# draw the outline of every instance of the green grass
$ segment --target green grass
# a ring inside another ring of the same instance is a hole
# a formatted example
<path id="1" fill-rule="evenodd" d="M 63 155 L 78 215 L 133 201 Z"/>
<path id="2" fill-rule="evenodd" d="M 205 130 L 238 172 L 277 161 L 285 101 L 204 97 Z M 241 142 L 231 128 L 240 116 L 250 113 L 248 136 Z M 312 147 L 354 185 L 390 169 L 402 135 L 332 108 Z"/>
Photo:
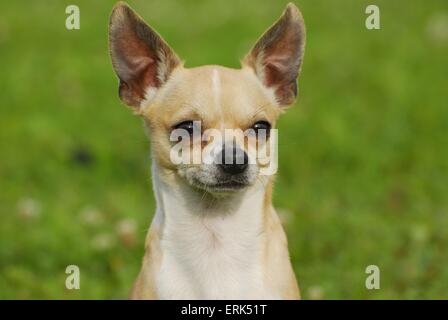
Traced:
<path id="1" fill-rule="evenodd" d="M 280 164 L 274 203 L 284 217 L 294 266 L 304 298 L 344 299 L 425 298 L 448 298 L 448 150 L 447 146 L 448 102 L 447 66 L 448 62 L 448 7 L 445 0 L 407 1 L 374 1 L 381 9 L 381 30 L 368 31 L 364 26 L 365 8 L 371 1 L 351 1 L 297 0 L 307 24 L 308 42 L 300 83 L 300 100 L 280 121 Z M 125 298 L 140 266 L 145 234 L 155 210 L 150 181 L 149 143 L 144 135 L 141 121 L 120 104 L 117 95 L 117 82 L 107 54 L 107 25 L 113 1 L 75 1 L 81 9 L 81 30 L 65 30 L 65 2 L 45 1 L 11 1 L 1 7 L 0 19 L 0 298 L 89 298 Z M 129 2 L 148 22 L 160 32 L 189 66 L 215 63 L 234 67 L 260 34 L 279 16 L 286 3 L 282 1 L 158 1 Z M 72 263 L 81 268 L 81 290 L 65 290 L 65 267 Z M 377 264 L 381 270 L 381 289 L 369 291 L 364 286 L 366 265 Z M 124 240 L 116 230 L 123 221 L 136 224 L 136 242 Z"/>

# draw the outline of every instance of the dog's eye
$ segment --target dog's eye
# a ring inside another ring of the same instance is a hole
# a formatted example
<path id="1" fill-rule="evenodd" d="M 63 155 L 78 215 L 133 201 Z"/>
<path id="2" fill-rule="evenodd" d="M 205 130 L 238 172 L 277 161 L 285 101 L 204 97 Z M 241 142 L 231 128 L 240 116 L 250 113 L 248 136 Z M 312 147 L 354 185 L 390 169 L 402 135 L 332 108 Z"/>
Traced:
<path id="1" fill-rule="evenodd" d="M 257 135 L 263 132 L 262 130 L 264 130 L 266 137 L 268 137 L 270 132 L 271 126 L 271 125 L 269 122 L 265 121 L 258 121 L 250 128 L 253 129 Z"/>
<path id="2" fill-rule="evenodd" d="M 190 120 L 186 120 L 188 121 L 184 121 L 174 126 L 174 129 L 182 129 L 186 130 L 189 134 L 189 135 L 193 135 L 194 126 L 194 122 Z"/>

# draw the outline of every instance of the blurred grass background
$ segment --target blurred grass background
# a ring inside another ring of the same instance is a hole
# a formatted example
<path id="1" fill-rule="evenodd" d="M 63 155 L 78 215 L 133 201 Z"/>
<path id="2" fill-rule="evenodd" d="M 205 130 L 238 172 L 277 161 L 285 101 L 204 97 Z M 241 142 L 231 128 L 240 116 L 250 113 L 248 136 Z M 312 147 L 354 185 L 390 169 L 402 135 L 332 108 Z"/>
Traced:
<path id="1" fill-rule="evenodd" d="M 306 20 L 308 38 L 305 60 L 300 81 L 300 100 L 280 121 L 280 166 L 274 201 L 285 223 L 294 266 L 304 299 L 448 298 L 448 154 L 447 141 L 448 119 L 448 3 L 444 0 L 408 1 L 296 0 Z M 144 238 L 155 208 L 150 181 L 149 143 L 144 135 L 141 121 L 120 104 L 117 94 L 117 82 L 108 57 L 107 44 L 108 17 L 114 1 L 71 1 L 2 1 L 0 19 L 0 298 L 125 299 L 141 265 Z M 259 36 L 280 14 L 286 1 L 163 1 L 129 1 L 136 11 L 158 30 L 190 67 L 205 64 L 218 64 L 238 68 L 239 60 Z M 381 8 L 381 30 L 367 30 L 364 25 L 366 5 L 373 3 Z M 77 3 L 81 12 L 81 30 L 69 31 L 65 28 L 65 6 Z M 72 263 L 81 268 L 81 290 L 65 290 L 65 267 Z M 364 286 L 366 265 L 377 264 L 381 270 L 381 289 L 368 291 Z"/>

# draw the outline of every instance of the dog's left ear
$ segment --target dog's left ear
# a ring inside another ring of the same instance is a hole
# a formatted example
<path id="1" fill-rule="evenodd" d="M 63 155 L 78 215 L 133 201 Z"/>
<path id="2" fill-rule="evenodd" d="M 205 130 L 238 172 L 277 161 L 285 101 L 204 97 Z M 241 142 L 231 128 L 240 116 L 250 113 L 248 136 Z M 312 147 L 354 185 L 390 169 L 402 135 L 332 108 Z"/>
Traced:
<path id="1" fill-rule="evenodd" d="M 244 64 L 254 69 L 255 73 L 265 86 L 274 90 L 275 96 L 278 103 L 282 106 L 286 106 L 293 103 L 297 95 L 297 78 L 299 74 L 303 58 L 305 43 L 305 28 L 302 16 L 298 8 L 294 4 L 289 3 L 282 15 L 261 37 L 243 61 Z"/>
<path id="2" fill-rule="evenodd" d="M 158 89 L 167 81 L 174 68 L 181 64 L 180 60 L 174 52 L 156 31 L 148 25 L 124 2 L 119 2 L 114 8 L 110 17 L 109 30 L 109 48 L 113 66 L 116 73 L 119 78 L 119 95 L 122 101 L 136 111 L 139 111 L 142 103 L 156 94 Z"/>

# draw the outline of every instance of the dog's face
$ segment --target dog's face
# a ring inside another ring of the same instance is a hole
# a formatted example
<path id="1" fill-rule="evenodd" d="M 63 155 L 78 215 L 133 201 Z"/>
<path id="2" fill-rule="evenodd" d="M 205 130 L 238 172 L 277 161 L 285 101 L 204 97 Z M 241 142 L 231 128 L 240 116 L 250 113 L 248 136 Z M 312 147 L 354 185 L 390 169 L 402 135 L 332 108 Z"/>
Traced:
<path id="1" fill-rule="evenodd" d="M 176 175 L 192 186 L 212 193 L 235 192 L 260 181 L 260 172 L 270 163 L 264 159 L 273 153 L 272 134 L 278 116 L 285 107 L 293 102 L 297 94 L 297 78 L 303 57 L 305 33 L 303 21 L 299 10 L 290 3 L 281 17 L 259 40 L 243 61 L 242 69 L 233 69 L 217 66 L 208 66 L 186 69 L 177 56 L 164 40 L 126 5 L 121 3 L 114 8 L 111 17 L 109 34 L 110 40 L 110 51 L 114 68 L 120 80 L 119 90 L 122 101 L 143 117 L 150 132 L 154 159 L 161 168 Z M 183 161 L 178 161 L 177 154 L 182 154 Z"/>

